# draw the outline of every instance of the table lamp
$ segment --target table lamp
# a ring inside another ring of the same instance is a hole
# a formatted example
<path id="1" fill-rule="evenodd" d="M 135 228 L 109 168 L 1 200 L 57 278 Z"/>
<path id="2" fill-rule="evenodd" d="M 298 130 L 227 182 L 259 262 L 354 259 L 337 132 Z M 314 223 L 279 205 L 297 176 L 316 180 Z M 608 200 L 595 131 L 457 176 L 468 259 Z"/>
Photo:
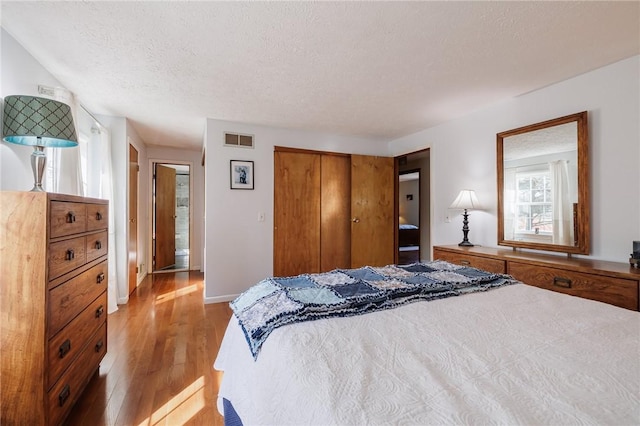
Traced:
<path id="1" fill-rule="evenodd" d="M 3 141 L 21 145 L 34 146 L 34 150 L 31 156 L 31 163 L 35 182 L 32 191 L 43 191 L 42 184 L 46 161 L 45 147 L 63 148 L 77 146 L 78 144 L 73 118 L 70 107 L 63 103 L 53 100 L 39 97 L 18 95 L 4 97 L 3 132 Z"/>
<path id="2" fill-rule="evenodd" d="M 462 246 L 466 246 L 470 247 L 475 246 L 469 242 L 468 237 L 469 228 L 468 225 L 468 215 L 467 210 L 479 208 L 479 203 L 474 190 L 461 190 L 460 192 L 449 208 L 452 209 L 464 209 L 463 218 L 463 241 L 457 245 Z"/>

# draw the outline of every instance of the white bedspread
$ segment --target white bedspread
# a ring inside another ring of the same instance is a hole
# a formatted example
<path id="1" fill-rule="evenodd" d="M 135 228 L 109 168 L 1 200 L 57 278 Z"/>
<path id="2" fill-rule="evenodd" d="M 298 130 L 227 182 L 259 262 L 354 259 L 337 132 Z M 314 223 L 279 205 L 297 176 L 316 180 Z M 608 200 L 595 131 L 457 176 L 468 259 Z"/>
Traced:
<path id="1" fill-rule="evenodd" d="M 224 371 L 218 404 L 220 410 L 222 397 L 230 400 L 245 425 L 328 424 L 353 425 L 393 424 L 524 424 L 536 425 L 595 424 L 619 425 L 640 423 L 640 313 L 596 302 L 518 284 L 485 292 L 429 302 L 418 302 L 395 309 L 348 318 L 336 318 L 291 325 L 275 330 L 265 343 L 255 363 L 237 321 L 232 317 L 214 367 Z"/>

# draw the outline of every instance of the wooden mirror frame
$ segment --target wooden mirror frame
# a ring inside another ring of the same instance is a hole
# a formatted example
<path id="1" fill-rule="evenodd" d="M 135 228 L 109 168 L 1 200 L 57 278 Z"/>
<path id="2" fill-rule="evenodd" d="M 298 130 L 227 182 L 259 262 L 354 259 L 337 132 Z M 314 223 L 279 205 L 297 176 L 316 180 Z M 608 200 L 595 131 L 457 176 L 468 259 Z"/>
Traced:
<path id="1" fill-rule="evenodd" d="M 497 134 L 497 170 L 498 192 L 498 245 L 511 247 L 561 252 L 569 254 L 590 254 L 590 209 L 589 186 L 588 126 L 587 111 L 578 113 L 502 132 Z M 577 154 L 578 158 L 577 179 L 578 205 L 576 214 L 577 218 L 575 226 L 576 234 L 574 246 L 510 240 L 505 240 L 504 235 L 505 231 L 504 208 L 504 161 L 503 142 L 505 138 L 568 123 L 577 122 Z"/>

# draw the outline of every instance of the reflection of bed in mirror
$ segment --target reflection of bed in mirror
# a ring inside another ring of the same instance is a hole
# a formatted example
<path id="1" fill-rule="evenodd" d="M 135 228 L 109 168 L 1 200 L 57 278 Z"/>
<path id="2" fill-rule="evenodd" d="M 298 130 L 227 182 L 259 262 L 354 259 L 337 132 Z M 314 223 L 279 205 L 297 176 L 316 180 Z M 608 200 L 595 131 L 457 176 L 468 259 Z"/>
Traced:
<path id="1" fill-rule="evenodd" d="M 399 233 L 398 244 L 399 248 L 398 259 L 398 264 L 408 264 L 420 261 L 419 260 L 420 250 L 420 230 L 417 226 L 409 224 L 399 224 Z"/>

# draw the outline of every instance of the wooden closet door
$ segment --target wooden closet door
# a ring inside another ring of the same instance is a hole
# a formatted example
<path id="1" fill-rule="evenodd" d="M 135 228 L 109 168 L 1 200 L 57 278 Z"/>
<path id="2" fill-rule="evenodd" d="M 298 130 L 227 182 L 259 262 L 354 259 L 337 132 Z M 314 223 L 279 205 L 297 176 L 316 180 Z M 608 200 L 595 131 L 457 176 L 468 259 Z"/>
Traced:
<path id="1" fill-rule="evenodd" d="M 351 161 L 349 156 L 342 155 L 322 154 L 321 159 L 321 227 L 320 231 L 321 245 L 321 273 L 339 268 L 349 268 L 351 264 L 351 248 L 350 201 L 351 197 L 350 190 Z"/>
<path id="2" fill-rule="evenodd" d="M 274 276 L 289 276 L 304 273 L 320 272 L 320 179 L 321 155 L 313 154 L 275 151 L 274 156 Z"/>
<path id="3" fill-rule="evenodd" d="M 368 156 L 351 155 L 351 268 L 357 268 L 365 265 L 374 266 L 382 266 L 394 263 L 394 202 L 395 198 L 394 191 L 395 175 L 393 158 Z"/>

